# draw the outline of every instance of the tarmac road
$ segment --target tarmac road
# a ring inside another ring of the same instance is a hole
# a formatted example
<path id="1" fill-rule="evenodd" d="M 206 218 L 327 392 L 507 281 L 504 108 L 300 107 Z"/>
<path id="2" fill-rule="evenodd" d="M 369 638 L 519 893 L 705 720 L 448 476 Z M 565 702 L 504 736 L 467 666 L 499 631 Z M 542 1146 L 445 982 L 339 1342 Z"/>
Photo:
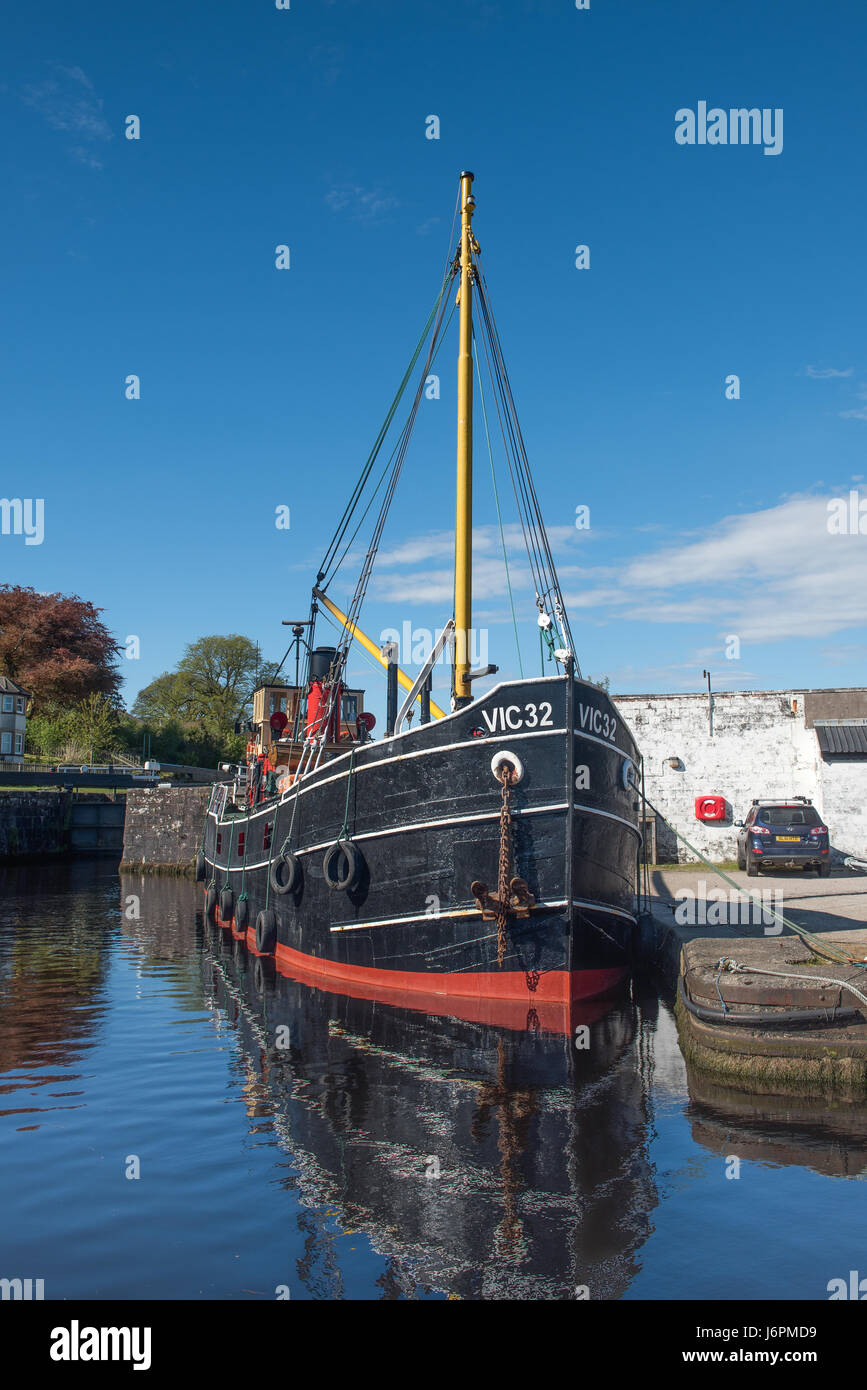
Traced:
<path id="1" fill-rule="evenodd" d="M 732 905 L 730 895 L 735 894 L 729 883 L 703 866 L 692 868 L 655 869 L 650 872 L 651 910 L 660 922 L 674 926 L 684 942 L 697 935 L 729 937 L 781 934 L 773 918 L 762 923 L 758 909 L 749 905 L 745 895 L 752 895 L 810 931 L 842 931 L 864 927 L 867 922 L 867 873 L 835 867 L 830 878 L 820 880 L 813 871 L 794 870 L 762 871 L 757 878 L 749 878 L 744 870 L 726 870 L 728 877 L 736 883 L 744 896 L 740 905 Z M 705 922 L 708 909 L 721 919 Z M 726 903 L 719 901 L 722 893 L 726 895 Z"/>

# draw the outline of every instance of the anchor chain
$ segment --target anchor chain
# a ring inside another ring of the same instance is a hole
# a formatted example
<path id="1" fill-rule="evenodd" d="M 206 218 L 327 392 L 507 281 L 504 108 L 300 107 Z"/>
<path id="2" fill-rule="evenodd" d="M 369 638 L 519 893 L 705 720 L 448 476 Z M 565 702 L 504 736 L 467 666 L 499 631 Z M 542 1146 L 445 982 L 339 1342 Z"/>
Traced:
<path id="1" fill-rule="evenodd" d="M 502 785 L 502 796 L 499 820 L 500 835 L 498 865 L 498 878 L 496 895 L 490 893 L 486 884 L 475 880 L 471 885 L 471 891 L 485 920 L 495 920 L 497 928 L 497 967 L 502 968 L 506 947 L 506 923 L 510 916 L 527 917 L 536 900 L 523 879 L 512 876 L 511 791 L 518 779 L 515 767 L 504 759 L 495 774 Z"/>
<path id="2" fill-rule="evenodd" d="M 512 859 L 511 844 L 511 810 L 510 801 L 515 769 L 510 763 L 502 762 L 500 769 L 500 779 L 502 783 L 502 796 L 500 816 L 500 840 L 498 874 L 498 890 L 497 895 L 499 906 L 496 919 L 497 931 L 497 952 L 498 968 L 502 968 L 506 944 L 506 923 L 510 892 L 511 866 Z"/>

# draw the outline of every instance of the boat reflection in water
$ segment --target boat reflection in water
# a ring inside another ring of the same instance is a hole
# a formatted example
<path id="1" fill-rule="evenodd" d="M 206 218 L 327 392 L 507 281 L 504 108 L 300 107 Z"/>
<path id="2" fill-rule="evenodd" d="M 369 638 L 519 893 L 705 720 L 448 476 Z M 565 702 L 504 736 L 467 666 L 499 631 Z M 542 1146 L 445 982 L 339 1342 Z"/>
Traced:
<path id="1" fill-rule="evenodd" d="M 276 970 L 273 963 L 251 953 L 232 931 L 204 922 L 203 976 L 206 994 L 236 1029 L 247 1079 L 247 1108 L 252 1121 L 268 1113 L 299 1177 L 289 1178 L 309 1207 L 328 1205 L 344 1229 L 362 1230 L 389 1261 L 391 1295 L 398 1297 L 433 1290 L 464 1298 L 619 1298 L 636 1272 L 635 1255 L 650 1231 L 648 1216 L 657 1200 L 647 1153 L 648 1107 L 640 1055 L 641 1006 L 631 995 L 542 1018 L 532 1009 L 498 1019 L 494 1000 L 460 1018 L 432 1014 L 356 994 L 328 992 Z"/>

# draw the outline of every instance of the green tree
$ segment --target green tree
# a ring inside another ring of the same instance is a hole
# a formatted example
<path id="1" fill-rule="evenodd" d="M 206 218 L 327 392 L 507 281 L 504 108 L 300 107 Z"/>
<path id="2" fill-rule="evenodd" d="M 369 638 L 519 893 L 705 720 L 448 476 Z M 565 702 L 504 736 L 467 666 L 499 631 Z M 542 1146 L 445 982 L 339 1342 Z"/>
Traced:
<path id="1" fill-rule="evenodd" d="M 182 696 L 178 681 L 177 673 L 164 673 L 140 691 L 132 707 L 132 713 L 139 719 L 147 723 L 162 726 L 179 719 L 182 713 Z"/>
<path id="2" fill-rule="evenodd" d="M 118 723 L 118 712 L 111 700 L 106 696 L 93 692 L 80 702 L 71 713 L 70 726 L 71 734 L 82 753 L 96 757 L 110 753 L 118 747 L 117 727 Z"/>
<path id="3" fill-rule="evenodd" d="M 163 673 L 140 692 L 132 708 L 132 715 L 159 734 L 160 747 L 167 746 L 172 735 L 176 747 L 178 733 L 182 733 L 185 756 L 170 757 L 165 752 L 160 755 L 168 761 L 185 761 L 209 766 L 221 758 L 235 758 L 242 754 L 245 740 L 233 732 L 237 719 L 249 717 L 253 691 L 273 678 L 276 669 L 273 663 L 263 663 L 257 645 L 240 634 L 224 636 L 214 635 L 203 637 L 188 645 L 176 671 Z M 154 757 L 158 756 L 154 739 Z"/>
<path id="4" fill-rule="evenodd" d="M 46 707 L 37 706 L 37 712 L 28 718 L 26 737 L 26 753 L 37 755 L 47 760 L 53 760 L 63 753 L 73 740 L 72 720 L 74 713 L 70 710 L 64 710 L 55 705 Z"/>
<path id="5" fill-rule="evenodd" d="M 71 709 L 66 709 L 56 704 L 38 708 L 36 713 L 27 722 L 27 750 L 46 759 L 62 758 L 68 760 L 89 758 L 92 750 L 95 759 L 110 754 L 123 744 L 118 732 L 121 716 L 112 697 L 93 692 Z"/>

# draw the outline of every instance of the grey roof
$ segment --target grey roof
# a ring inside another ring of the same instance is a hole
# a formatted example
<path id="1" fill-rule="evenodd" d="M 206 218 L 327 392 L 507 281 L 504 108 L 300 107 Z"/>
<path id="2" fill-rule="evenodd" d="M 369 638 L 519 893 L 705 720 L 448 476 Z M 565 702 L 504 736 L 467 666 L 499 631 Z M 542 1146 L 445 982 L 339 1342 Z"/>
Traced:
<path id="1" fill-rule="evenodd" d="M 15 683 L 11 678 L 0 674 L 0 692 L 13 694 L 28 695 L 29 692 Z"/>
<path id="2" fill-rule="evenodd" d="M 816 721 L 814 726 L 823 756 L 832 755 L 867 757 L 867 720 L 849 720 L 844 722 L 826 721 Z"/>

